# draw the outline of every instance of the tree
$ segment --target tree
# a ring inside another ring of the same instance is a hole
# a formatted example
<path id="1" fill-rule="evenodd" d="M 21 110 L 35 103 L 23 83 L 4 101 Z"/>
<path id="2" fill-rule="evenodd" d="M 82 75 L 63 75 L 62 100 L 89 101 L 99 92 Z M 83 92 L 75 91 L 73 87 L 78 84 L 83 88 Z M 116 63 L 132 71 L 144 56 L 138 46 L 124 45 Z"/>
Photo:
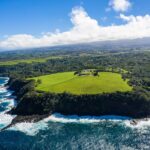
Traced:
<path id="1" fill-rule="evenodd" d="M 42 84 L 42 80 L 40 79 L 38 79 L 37 82 L 37 84 Z"/>

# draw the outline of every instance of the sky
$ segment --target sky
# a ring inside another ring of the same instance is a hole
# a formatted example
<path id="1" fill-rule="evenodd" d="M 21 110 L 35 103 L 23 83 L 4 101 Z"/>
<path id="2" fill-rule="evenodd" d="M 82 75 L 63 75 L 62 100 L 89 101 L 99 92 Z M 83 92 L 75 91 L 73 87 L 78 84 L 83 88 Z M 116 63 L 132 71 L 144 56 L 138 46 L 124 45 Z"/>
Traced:
<path id="1" fill-rule="evenodd" d="M 59 45 L 68 44 L 83 43 L 97 41 L 119 40 L 124 39 L 133 39 L 146 37 L 150 37 L 150 0 L 0 0 L 0 49 L 18 49 L 27 48 Z"/>

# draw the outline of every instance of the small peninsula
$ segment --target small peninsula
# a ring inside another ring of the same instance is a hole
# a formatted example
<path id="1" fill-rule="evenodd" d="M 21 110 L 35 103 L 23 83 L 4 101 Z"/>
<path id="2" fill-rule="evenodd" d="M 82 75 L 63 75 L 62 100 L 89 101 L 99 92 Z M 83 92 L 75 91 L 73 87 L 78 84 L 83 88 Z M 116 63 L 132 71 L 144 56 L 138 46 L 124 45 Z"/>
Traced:
<path id="1" fill-rule="evenodd" d="M 75 72 L 70 72 L 51 74 L 53 75 L 40 76 L 35 78 L 23 80 L 17 79 L 10 79 L 8 84 L 11 90 L 14 90 L 17 97 L 18 103 L 17 107 L 12 109 L 11 113 L 23 116 L 32 115 L 46 115 L 51 114 L 57 112 L 66 115 L 73 115 L 75 114 L 81 116 L 90 115 L 97 116 L 106 115 L 110 115 L 127 116 L 135 118 L 144 118 L 150 116 L 150 102 L 145 99 L 141 96 L 139 96 L 132 91 L 132 87 L 128 83 L 129 79 L 122 79 L 120 74 L 116 73 L 108 72 L 100 72 L 96 70 L 88 71 L 83 70 L 79 73 Z M 106 89 L 109 91 L 104 91 Z M 97 72 L 97 74 L 93 73 Z M 84 92 L 87 91 L 87 93 Z"/>

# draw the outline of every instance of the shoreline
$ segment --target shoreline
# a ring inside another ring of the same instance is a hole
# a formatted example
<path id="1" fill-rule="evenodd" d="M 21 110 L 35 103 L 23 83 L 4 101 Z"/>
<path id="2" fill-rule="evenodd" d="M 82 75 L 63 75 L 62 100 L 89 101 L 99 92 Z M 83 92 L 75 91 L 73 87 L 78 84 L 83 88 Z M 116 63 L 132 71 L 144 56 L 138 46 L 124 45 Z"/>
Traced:
<path id="1" fill-rule="evenodd" d="M 52 114 L 38 115 L 20 116 L 16 116 L 8 126 L 7 126 L 0 130 L 3 131 L 9 128 L 14 126 L 19 123 L 36 123 L 41 121 L 45 119 L 53 122 L 66 123 L 97 123 L 103 121 L 129 121 L 130 125 L 135 126 L 137 126 L 140 122 L 145 121 L 143 122 L 148 122 L 150 118 L 146 118 L 136 119 L 128 117 L 120 116 L 112 116 L 108 115 L 104 116 L 86 116 L 68 115 L 63 115 L 59 113 L 56 113 Z"/>
<path id="2" fill-rule="evenodd" d="M 28 123 L 35 123 L 40 121 L 48 117 L 50 115 L 32 115 L 30 116 L 17 116 L 12 120 L 10 124 L 0 130 L 1 131 L 7 130 L 9 128 L 16 125 L 16 124 L 21 123 L 27 122 Z M 8 114 L 10 113 L 6 113 L 4 114 Z"/>
<path id="3" fill-rule="evenodd" d="M 53 113 L 41 114 L 35 114 L 27 115 L 23 115 L 15 114 L 17 115 L 8 126 L 3 128 L 1 131 L 2 131 L 12 126 L 13 126 L 18 123 L 24 122 L 28 122 L 30 123 L 35 122 L 35 123 L 40 121 L 48 117 L 50 117 L 50 114 L 55 114 L 55 112 L 51 112 Z M 146 117 L 137 118 L 139 117 L 132 118 L 130 117 L 127 118 L 130 118 L 130 124 L 135 126 L 136 124 L 137 126 L 138 122 L 142 121 L 146 121 L 148 120 L 148 116 Z M 114 115 L 100 115 L 91 116 L 93 115 L 88 115 L 91 119 L 92 117 L 97 118 L 98 118 L 102 120 L 110 120 L 112 119 L 107 117 L 112 116 Z M 7 88 L 12 90 L 15 92 L 12 95 L 16 96 L 17 100 L 19 98 L 17 97 L 15 89 L 13 90 L 11 86 L 10 88 L 10 83 L 12 79 L 7 77 L 4 79 L 8 79 L 5 84 L 4 87 L 8 87 Z M 117 120 L 118 117 L 122 117 L 123 118 L 127 117 L 128 116 L 125 116 L 115 115 L 114 116 L 112 120 Z M 15 115 L 11 112 L 19 105 L 15 105 L 17 106 L 11 109 L 11 110 L 6 113 L 7 114 Z M 76 115 L 64 114 L 63 114 L 59 112 L 61 114 L 67 117 L 68 116 L 78 116 Z M 84 118 L 87 116 L 87 115 L 78 115 L 79 116 L 77 117 Z M 15 101 L 17 102 L 16 99 Z"/>

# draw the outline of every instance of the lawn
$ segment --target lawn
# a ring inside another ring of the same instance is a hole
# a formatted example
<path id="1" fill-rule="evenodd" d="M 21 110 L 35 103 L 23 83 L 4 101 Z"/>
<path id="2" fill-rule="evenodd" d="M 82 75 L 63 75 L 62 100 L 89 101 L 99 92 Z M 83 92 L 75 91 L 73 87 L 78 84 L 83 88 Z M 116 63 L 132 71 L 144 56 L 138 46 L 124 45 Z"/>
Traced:
<path id="1" fill-rule="evenodd" d="M 65 72 L 63 73 L 59 73 L 33 78 L 31 78 L 36 80 L 41 79 L 42 83 L 37 86 L 36 89 L 36 90 L 43 91 L 47 91 L 55 93 L 61 93 L 66 92 L 74 94 L 79 94 L 77 95 L 84 94 L 89 94 L 108 93 L 112 93 L 118 91 L 122 92 L 131 91 L 132 89 L 132 87 L 127 84 L 127 81 L 129 80 L 124 81 L 121 76 L 121 75 L 117 73 L 105 72 L 101 72 L 100 71 L 99 76 L 90 76 L 92 75 L 82 76 L 74 75 L 74 72 Z"/>

